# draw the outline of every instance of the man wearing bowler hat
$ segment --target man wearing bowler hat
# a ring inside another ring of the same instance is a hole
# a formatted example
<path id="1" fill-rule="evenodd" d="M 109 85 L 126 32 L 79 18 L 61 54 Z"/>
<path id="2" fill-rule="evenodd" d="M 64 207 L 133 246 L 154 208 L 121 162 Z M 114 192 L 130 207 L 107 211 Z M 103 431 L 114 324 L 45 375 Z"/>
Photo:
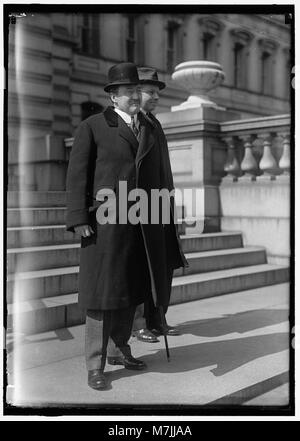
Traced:
<path id="1" fill-rule="evenodd" d="M 135 307 L 144 300 L 144 294 L 150 286 L 146 256 L 139 226 L 111 224 L 100 225 L 97 220 L 97 210 L 100 204 L 96 197 L 99 190 L 116 192 L 119 180 L 127 181 L 128 189 L 135 187 L 136 172 L 135 159 L 139 144 L 131 126 L 136 122 L 136 115 L 140 108 L 140 99 L 136 66 L 131 63 L 121 63 L 112 67 L 108 73 L 108 84 L 103 88 L 110 96 L 113 106 L 108 108 L 102 113 L 90 117 L 81 123 L 77 130 L 70 157 L 67 176 L 67 230 L 75 232 L 81 236 L 79 287 L 78 304 L 86 312 L 85 345 L 85 353 L 89 386 L 99 390 L 108 388 L 107 380 L 104 374 L 107 341 L 111 338 L 122 354 L 121 363 L 128 369 L 146 369 L 145 363 L 132 357 L 128 341 L 130 337 Z"/>
<path id="2" fill-rule="evenodd" d="M 159 189 L 165 187 L 161 168 L 162 164 L 156 129 L 142 113 L 138 113 L 140 109 L 140 97 L 138 73 L 135 65 L 131 63 L 119 63 L 111 68 L 108 73 L 108 82 L 104 88 L 109 95 L 113 105 L 106 108 L 103 113 L 92 116 L 83 121 L 78 128 L 71 152 L 67 176 L 67 230 L 77 232 L 81 237 L 78 305 L 86 312 L 85 351 L 89 387 L 99 390 L 109 387 L 104 372 L 108 342 L 110 338 L 119 350 L 121 355 L 113 359 L 108 359 L 108 363 L 124 365 L 126 369 L 145 369 L 147 365 L 142 361 L 133 357 L 128 343 L 131 333 L 135 308 L 151 295 L 155 305 L 165 305 L 168 282 L 167 273 L 167 255 L 163 224 L 121 222 L 121 209 L 124 205 L 124 200 L 120 201 L 121 197 L 121 185 L 126 184 L 126 197 L 133 189 L 140 188 L 150 195 L 151 189 Z M 113 217 L 116 222 L 101 223 L 98 214 L 106 203 L 112 202 L 113 194 L 119 200 L 111 206 L 116 210 Z M 173 251 L 177 267 L 183 266 L 183 254 L 178 246 Z M 135 202 L 129 201 L 127 196 L 127 208 L 129 212 Z"/>
<path id="3" fill-rule="evenodd" d="M 149 122 L 156 130 L 161 153 L 161 158 L 163 175 L 166 188 L 171 192 L 174 188 L 173 180 L 166 138 L 159 122 L 152 112 L 155 110 L 159 100 L 160 91 L 165 88 L 165 83 L 158 79 L 158 75 L 156 70 L 150 67 L 139 67 L 138 72 L 141 89 L 141 110 Z M 154 304 L 152 297 L 148 297 L 143 304 L 137 306 L 135 316 L 133 327 L 133 334 L 141 341 L 152 343 L 158 341 L 157 337 L 163 334 L 163 326 L 158 308 Z M 167 293 L 163 307 L 165 315 L 168 308 L 170 298 L 173 272 L 173 268 L 176 267 L 176 252 L 173 256 L 172 251 L 176 245 L 176 241 L 179 241 L 178 232 L 176 226 L 171 222 L 164 226 L 165 237 L 168 263 L 167 268 Z M 167 335 L 174 336 L 179 335 L 179 331 L 174 327 L 166 325 L 166 330 Z M 172 208 L 174 211 L 174 202 Z"/>

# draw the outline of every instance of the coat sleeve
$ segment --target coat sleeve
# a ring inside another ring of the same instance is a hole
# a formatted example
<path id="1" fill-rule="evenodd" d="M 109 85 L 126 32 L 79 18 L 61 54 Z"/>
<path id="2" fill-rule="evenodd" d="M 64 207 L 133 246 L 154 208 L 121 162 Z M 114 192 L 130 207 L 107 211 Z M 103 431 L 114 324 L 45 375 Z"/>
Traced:
<path id="1" fill-rule="evenodd" d="M 88 189 L 89 165 L 92 151 L 95 146 L 92 131 L 88 123 L 84 121 L 80 125 L 77 130 L 71 152 L 67 173 L 66 185 L 67 201 L 66 227 L 68 231 L 74 232 L 74 226 L 80 225 L 89 224 L 88 199 Z"/>

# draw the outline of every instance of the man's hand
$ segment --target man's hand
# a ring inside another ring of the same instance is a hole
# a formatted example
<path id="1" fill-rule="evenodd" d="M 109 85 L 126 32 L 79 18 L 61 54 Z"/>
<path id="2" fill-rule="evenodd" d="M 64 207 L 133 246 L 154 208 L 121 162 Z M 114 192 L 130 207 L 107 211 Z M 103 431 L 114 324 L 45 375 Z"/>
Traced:
<path id="1" fill-rule="evenodd" d="M 82 236 L 82 237 L 86 237 L 90 236 L 95 233 L 94 232 L 90 225 L 80 225 L 75 227 L 74 226 L 75 233 L 76 233 Z"/>

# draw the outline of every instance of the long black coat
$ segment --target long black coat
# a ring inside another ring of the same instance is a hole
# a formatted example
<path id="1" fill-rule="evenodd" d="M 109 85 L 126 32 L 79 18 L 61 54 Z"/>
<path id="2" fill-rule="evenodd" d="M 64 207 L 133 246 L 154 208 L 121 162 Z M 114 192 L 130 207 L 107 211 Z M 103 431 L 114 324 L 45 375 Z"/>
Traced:
<path id="1" fill-rule="evenodd" d="M 88 309 L 118 309 L 141 303 L 151 291 L 155 304 L 165 305 L 168 301 L 168 282 L 167 273 L 170 267 L 177 268 L 186 264 L 174 225 L 166 230 L 162 224 L 135 225 L 118 223 L 101 225 L 97 222 L 96 213 L 99 203 L 96 199 L 97 192 L 102 188 L 108 188 L 118 192 L 119 181 L 127 181 L 128 192 L 136 187 L 145 189 L 149 194 L 151 189 L 171 188 L 173 184 L 165 171 L 170 165 L 168 156 L 163 152 L 159 140 L 157 127 L 140 113 L 140 139 L 138 143 L 131 130 L 112 108 L 108 107 L 103 114 L 94 115 L 81 123 L 77 131 L 71 153 L 67 176 L 67 229 L 73 232 L 76 225 L 87 224 L 91 225 L 95 233 L 91 237 L 81 238 L 79 285 L 79 306 Z M 118 222 L 118 209 L 116 216 Z"/>

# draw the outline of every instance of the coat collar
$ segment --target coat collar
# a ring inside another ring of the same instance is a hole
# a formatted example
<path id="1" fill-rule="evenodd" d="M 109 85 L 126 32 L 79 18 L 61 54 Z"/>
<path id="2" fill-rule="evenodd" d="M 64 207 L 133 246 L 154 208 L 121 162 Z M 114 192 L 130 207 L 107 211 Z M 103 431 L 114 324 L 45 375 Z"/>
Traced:
<path id="1" fill-rule="evenodd" d="M 114 111 L 112 106 L 108 106 L 103 113 L 106 120 L 109 126 L 118 128 L 119 135 L 129 143 L 134 152 L 136 165 L 139 166 L 141 162 L 144 158 L 150 151 L 154 145 L 155 141 L 154 134 L 155 127 L 155 123 L 148 117 L 141 112 L 138 113 L 138 117 L 140 134 L 140 138 L 139 143 L 136 138 L 130 129 L 118 114 Z"/>
<path id="2" fill-rule="evenodd" d="M 141 112 L 144 117 L 154 128 L 156 127 L 155 124 L 155 117 L 150 111 L 149 113 Z"/>
<path id="3" fill-rule="evenodd" d="M 108 106 L 103 113 L 106 120 L 109 126 L 118 128 L 119 136 L 120 136 L 126 140 L 134 150 L 135 155 L 138 148 L 138 142 L 136 138 L 130 129 L 121 117 L 115 112 L 113 106 Z"/>
<path id="4" fill-rule="evenodd" d="M 140 134 L 139 147 L 136 158 L 136 165 L 139 166 L 141 162 L 144 158 L 150 151 L 153 147 L 155 143 L 154 131 L 155 127 L 149 122 L 149 118 L 145 116 L 142 112 L 138 112 L 138 118 L 140 125 Z"/>
<path id="5" fill-rule="evenodd" d="M 106 120 L 109 126 L 113 127 L 117 127 L 118 125 L 118 114 L 114 111 L 112 106 L 108 106 L 104 111 L 103 113 Z"/>

